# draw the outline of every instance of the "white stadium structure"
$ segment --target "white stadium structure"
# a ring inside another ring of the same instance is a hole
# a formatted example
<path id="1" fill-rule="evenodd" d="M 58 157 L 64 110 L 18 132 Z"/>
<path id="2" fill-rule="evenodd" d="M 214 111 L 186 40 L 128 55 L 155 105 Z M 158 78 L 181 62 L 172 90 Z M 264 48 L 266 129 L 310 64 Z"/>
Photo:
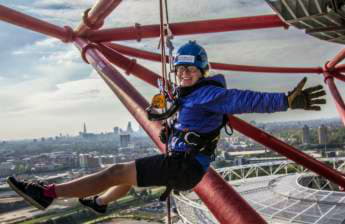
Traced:
<path id="1" fill-rule="evenodd" d="M 327 180 L 309 172 L 299 165 L 289 161 L 264 163 L 238 166 L 223 168 L 217 170 L 256 211 L 269 223 L 292 223 L 315 224 L 345 224 L 345 192 L 338 191 L 338 187 L 332 184 Z M 194 192 L 182 192 L 179 194 L 174 194 L 174 198 L 181 221 L 188 224 L 195 223 L 218 223 L 202 202 Z M 345 157 L 340 158 L 332 158 L 322 159 L 322 161 L 339 170 L 345 170 Z"/>

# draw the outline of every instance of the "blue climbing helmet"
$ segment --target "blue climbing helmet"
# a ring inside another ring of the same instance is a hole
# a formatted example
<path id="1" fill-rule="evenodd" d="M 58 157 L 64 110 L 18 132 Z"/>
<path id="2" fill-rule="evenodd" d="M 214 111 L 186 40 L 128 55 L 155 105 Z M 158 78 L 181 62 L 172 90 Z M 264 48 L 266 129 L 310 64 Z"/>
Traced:
<path id="1" fill-rule="evenodd" d="M 209 66 L 207 54 L 204 48 L 198 44 L 194 41 L 189 41 L 189 42 L 180 47 L 178 50 L 174 60 L 174 66 L 183 65 L 193 65 L 200 69 L 203 74 L 209 69 Z"/>

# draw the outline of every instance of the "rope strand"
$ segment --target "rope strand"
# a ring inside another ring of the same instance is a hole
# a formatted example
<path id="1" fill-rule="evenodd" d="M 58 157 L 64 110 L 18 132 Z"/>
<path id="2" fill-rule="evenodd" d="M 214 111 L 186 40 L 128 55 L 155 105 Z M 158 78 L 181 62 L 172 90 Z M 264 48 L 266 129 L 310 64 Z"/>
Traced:
<path id="1" fill-rule="evenodd" d="M 163 88 L 163 92 L 162 94 L 168 93 L 168 97 L 172 100 L 171 87 L 170 89 L 171 78 L 170 74 L 171 70 L 171 61 L 170 56 L 172 53 L 170 49 L 169 53 L 169 63 L 170 67 L 169 78 L 167 75 L 166 61 L 165 42 L 165 36 L 169 33 L 164 29 L 167 25 L 169 20 L 168 19 L 167 1 L 165 0 L 165 6 L 162 0 L 159 1 L 160 9 L 160 38 L 161 58 L 162 66 Z M 171 224 L 171 211 L 170 194 L 167 199 L 167 212 L 168 224 Z M 165 122 L 165 128 L 167 136 L 168 134 L 168 121 Z M 166 143 L 166 154 L 169 154 L 168 140 Z M 166 24 L 164 24 L 164 12 L 163 8 L 165 8 L 166 22 Z M 167 110 L 167 102 L 165 108 L 166 106 L 165 110 Z"/>

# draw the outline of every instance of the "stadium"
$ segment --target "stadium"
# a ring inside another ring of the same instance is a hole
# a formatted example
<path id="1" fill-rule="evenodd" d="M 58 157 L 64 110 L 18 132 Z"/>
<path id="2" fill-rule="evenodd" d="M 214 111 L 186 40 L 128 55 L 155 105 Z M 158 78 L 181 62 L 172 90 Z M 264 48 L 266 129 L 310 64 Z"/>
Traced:
<path id="1" fill-rule="evenodd" d="M 301 166 L 291 161 L 281 161 L 228 167 L 217 170 L 254 209 L 269 223 L 276 224 L 280 223 L 327 224 L 342 224 L 345 220 L 345 192 L 340 192 L 337 186 L 333 185 L 328 181 L 310 172 Z M 218 223 L 196 194 L 191 192 L 183 192 L 179 194 L 174 194 L 174 198 L 180 218 L 182 223 Z M 322 161 L 340 171 L 344 169 L 345 163 L 345 157 L 340 158 L 332 158 L 322 159 Z"/>

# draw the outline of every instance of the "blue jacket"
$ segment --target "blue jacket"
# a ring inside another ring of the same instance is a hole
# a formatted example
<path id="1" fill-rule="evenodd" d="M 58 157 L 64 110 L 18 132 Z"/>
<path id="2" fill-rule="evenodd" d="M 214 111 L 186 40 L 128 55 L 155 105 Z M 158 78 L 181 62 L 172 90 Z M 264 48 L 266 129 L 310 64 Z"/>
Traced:
<path id="1" fill-rule="evenodd" d="M 287 98 L 285 93 L 271 93 L 257 92 L 248 90 L 228 89 L 212 85 L 206 85 L 197 89 L 188 95 L 179 98 L 179 102 L 180 106 L 176 123 L 175 123 L 174 128 L 180 130 L 186 130 L 202 133 L 207 133 L 212 131 L 219 127 L 222 123 L 224 114 L 260 113 L 269 113 L 281 111 L 286 111 L 288 108 Z M 185 151 L 191 148 L 183 140 L 173 136 L 169 142 L 170 149 L 174 151 Z M 220 82 L 225 86 L 225 80 L 223 75 L 217 75 L 203 79 L 206 80 L 208 79 Z M 207 170 L 210 162 L 208 158 L 199 158 L 208 156 L 198 155 L 197 158 Z M 202 82 L 203 80 L 198 81 Z"/>

